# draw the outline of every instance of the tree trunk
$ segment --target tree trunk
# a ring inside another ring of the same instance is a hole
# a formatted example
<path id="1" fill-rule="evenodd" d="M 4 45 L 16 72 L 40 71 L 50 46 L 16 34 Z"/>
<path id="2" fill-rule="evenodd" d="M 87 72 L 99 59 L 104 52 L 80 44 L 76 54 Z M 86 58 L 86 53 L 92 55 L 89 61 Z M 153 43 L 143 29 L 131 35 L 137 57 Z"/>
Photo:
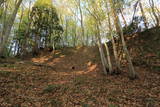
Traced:
<path id="1" fill-rule="evenodd" d="M 117 14 L 115 10 L 115 6 L 112 0 L 109 0 L 111 5 L 112 13 L 113 13 L 114 23 L 116 27 L 116 30 L 121 38 L 124 52 L 125 52 L 127 59 L 127 60 L 129 64 L 129 76 L 131 79 L 135 79 L 136 77 L 136 72 L 135 72 L 131 58 L 126 45 L 123 33 L 122 27 L 121 27 L 119 19 Z"/>
<path id="2" fill-rule="evenodd" d="M 73 46 L 76 47 L 77 42 L 76 44 L 77 41 L 77 24 L 75 23 L 75 29 L 74 27 L 75 31 L 74 38 L 74 42 Z M 76 15 L 77 15 L 75 11 L 75 22 L 78 22 L 77 21 Z"/>
<path id="3" fill-rule="evenodd" d="M 148 29 L 148 25 L 146 16 L 145 15 L 145 11 L 144 13 L 143 7 L 141 1 L 139 1 L 139 5 L 143 19 L 144 19 L 144 24 L 146 29 Z"/>
<path id="4" fill-rule="evenodd" d="M 111 61 L 110 52 L 109 51 L 108 44 L 106 43 L 104 44 L 106 49 L 107 54 L 107 58 L 108 62 L 109 73 L 112 74 L 113 69 Z"/>
<path id="5" fill-rule="evenodd" d="M 82 45 L 86 44 L 84 43 L 85 33 L 83 21 L 83 15 L 81 5 L 81 1 L 79 0 L 78 2 L 80 14 L 81 19 L 81 23 L 82 35 Z"/>
<path id="6" fill-rule="evenodd" d="M 134 6 L 134 12 L 132 18 L 132 24 L 136 13 L 136 12 L 138 4 L 139 1 L 137 1 Z"/>
<path id="7" fill-rule="evenodd" d="M 113 31 L 112 30 L 110 17 L 109 10 L 107 6 L 108 13 L 106 14 L 108 14 L 108 18 L 109 30 L 111 35 L 111 39 L 113 47 L 113 51 L 115 59 L 116 64 L 116 68 L 118 72 L 119 71 L 121 70 L 120 63 L 118 56 L 117 49 L 114 38 L 112 33 Z"/>
<path id="8" fill-rule="evenodd" d="M 125 18 L 121 9 L 120 8 L 120 12 L 124 22 L 125 26 L 126 27 L 127 27 L 127 23 Z"/>
<path id="9" fill-rule="evenodd" d="M 153 24 L 152 24 L 153 26 L 152 27 L 156 26 L 156 21 L 155 21 L 154 17 L 151 11 L 149 11 L 149 13 L 152 20 L 153 20 Z M 153 25 L 154 24 L 154 25 Z"/>
<path id="10" fill-rule="evenodd" d="M 27 54 L 27 44 L 29 33 L 31 22 L 31 21 L 27 23 L 27 27 L 24 35 L 24 40 L 25 38 L 26 42 L 23 42 L 22 45 L 22 56 L 26 56 Z M 31 8 L 31 1 L 29 4 L 28 18 L 28 21 L 30 19 L 29 16 L 30 16 Z"/>
<path id="11" fill-rule="evenodd" d="M 66 23 L 65 30 L 66 30 L 65 34 L 65 38 L 68 46 L 69 46 L 68 33 L 68 19 L 66 17 L 65 21 L 66 19 Z"/>
<path id="12" fill-rule="evenodd" d="M 8 20 L 6 24 L 6 27 L 3 28 L 3 34 L 2 32 L 3 40 L 0 46 L 0 55 L 3 55 L 4 53 L 5 44 L 8 42 L 9 34 L 10 36 L 11 29 L 14 23 L 18 10 L 22 2 L 22 0 L 19 0 L 15 7 L 15 8 L 12 14 Z"/>
<path id="13" fill-rule="evenodd" d="M 0 7 L 5 1 L 4 0 L 0 0 Z"/>
<path id="14" fill-rule="evenodd" d="M 155 10 L 154 1 L 153 0 L 149 0 L 149 3 L 151 7 L 152 11 L 153 14 L 155 18 L 157 23 L 156 26 L 159 26 L 160 23 L 157 15 L 156 14 Z"/>
<path id="15" fill-rule="evenodd" d="M 39 36 L 36 32 L 35 37 L 35 42 L 33 50 L 33 55 L 37 56 L 39 52 L 38 46 L 39 40 Z"/>
<path id="16" fill-rule="evenodd" d="M 108 75 L 107 74 L 108 65 L 104 54 L 103 46 L 101 42 L 100 32 L 99 28 L 99 24 L 96 25 L 97 30 L 96 37 L 98 40 L 98 46 L 100 54 L 102 64 L 104 73 L 104 74 Z"/>
<path id="17" fill-rule="evenodd" d="M 6 21 L 7 17 L 6 19 L 8 9 L 8 5 L 9 4 L 5 3 L 3 12 L 1 16 L 2 17 L 1 21 L 2 19 L 2 31 L 0 33 L 0 56 L 3 56 L 2 52 L 3 52 L 2 48 L 2 44 L 4 40 L 4 35 L 3 35 L 5 31 L 4 29 L 5 29 L 7 25 L 6 26 L 7 19 Z"/>
<path id="18" fill-rule="evenodd" d="M 86 46 L 89 46 L 89 35 L 87 30 L 86 37 Z"/>
<path id="19" fill-rule="evenodd" d="M 158 8 L 156 7 L 154 8 L 156 8 L 159 19 L 160 19 L 160 12 Z"/>
<path id="20" fill-rule="evenodd" d="M 148 28 L 147 19 L 144 11 L 143 8 L 141 1 L 139 1 L 139 5 L 142 15 L 142 16 L 144 19 L 144 25 L 147 30 Z"/>

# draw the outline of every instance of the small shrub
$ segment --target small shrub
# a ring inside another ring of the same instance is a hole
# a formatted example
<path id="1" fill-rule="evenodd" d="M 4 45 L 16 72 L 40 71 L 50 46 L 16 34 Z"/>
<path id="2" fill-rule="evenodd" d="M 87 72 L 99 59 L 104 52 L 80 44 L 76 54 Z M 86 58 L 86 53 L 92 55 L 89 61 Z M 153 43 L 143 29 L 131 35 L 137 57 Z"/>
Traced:
<path id="1" fill-rule="evenodd" d="M 119 100 L 113 97 L 111 95 L 108 99 L 108 101 L 113 102 L 117 102 Z"/>
<path id="2" fill-rule="evenodd" d="M 82 104 L 82 107 L 91 107 L 87 104 Z"/>
<path id="3" fill-rule="evenodd" d="M 155 103 L 155 100 L 151 98 L 146 98 L 146 107 L 154 107 Z"/>
<path id="4" fill-rule="evenodd" d="M 43 93 L 49 93 L 57 90 L 61 88 L 60 87 L 62 86 L 58 85 L 52 84 L 54 85 L 48 85 L 43 91 Z"/>
<path id="5" fill-rule="evenodd" d="M 76 77 L 73 82 L 76 84 L 74 85 L 79 85 L 85 82 L 86 79 L 83 77 Z"/>
<path id="6" fill-rule="evenodd" d="M 16 66 L 12 64 L 0 64 L 0 68 L 1 67 L 13 68 Z"/>
<path id="7" fill-rule="evenodd" d="M 12 73 L 8 71 L 0 71 L 0 75 L 6 77 L 10 75 Z"/>
<path id="8" fill-rule="evenodd" d="M 120 107 L 117 105 L 113 104 L 109 104 L 109 107 Z"/>
<path id="9" fill-rule="evenodd" d="M 51 98 L 50 103 L 52 106 L 53 107 L 62 107 L 62 102 L 58 100 L 52 99 Z"/>

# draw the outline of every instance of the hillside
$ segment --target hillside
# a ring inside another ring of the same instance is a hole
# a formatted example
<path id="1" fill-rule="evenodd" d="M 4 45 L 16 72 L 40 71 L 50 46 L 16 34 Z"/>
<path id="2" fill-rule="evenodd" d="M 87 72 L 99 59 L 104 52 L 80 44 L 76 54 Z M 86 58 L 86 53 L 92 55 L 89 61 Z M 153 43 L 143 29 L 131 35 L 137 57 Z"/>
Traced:
<path id="1" fill-rule="evenodd" d="M 160 107 L 160 85 L 159 87 L 160 79 L 159 65 L 160 57 L 160 43 L 159 28 L 145 31 L 141 33 L 136 34 L 131 37 L 127 37 L 128 47 L 133 58 L 134 63 L 136 72 L 138 72 L 139 78 L 133 81 L 128 79 L 128 68 L 124 67 L 121 74 L 112 76 L 103 74 L 98 51 L 97 47 L 87 47 L 67 48 L 55 51 L 50 53 L 46 52 L 42 52 L 40 56 L 27 60 L 13 59 L 1 60 L 0 67 L 0 106 L 5 107 L 76 107 L 96 107 L 100 106 L 109 107 L 148 107 L 153 107 L 151 106 Z"/>
<path id="2" fill-rule="evenodd" d="M 151 69 L 152 70 L 156 71 L 160 71 L 160 27 L 154 27 L 156 28 L 152 28 L 147 30 L 143 32 L 138 33 L 133 35 L 131 39 L 129 38 L 128 37 L 127 43 L 130 50 L 131 56 L 132 54 L 134 64 L 139 66 L 143 66 Z"/>

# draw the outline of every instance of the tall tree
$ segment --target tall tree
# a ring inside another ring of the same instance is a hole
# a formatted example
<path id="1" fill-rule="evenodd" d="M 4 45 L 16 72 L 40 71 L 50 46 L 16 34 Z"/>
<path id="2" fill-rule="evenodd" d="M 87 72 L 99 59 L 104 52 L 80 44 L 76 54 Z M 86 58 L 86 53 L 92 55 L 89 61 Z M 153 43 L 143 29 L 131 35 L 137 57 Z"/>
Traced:
<path id="1" fill-rule="evenodd" d="M 86 44 L 84 42 L 85 38 L 84 40 L 85 37 L 85 35 L 84 22 L 83 14 L 82 7 L 82 1 L 80 0 L 76 1 L 78 0 L 75 0 L 77 4 L 80 14 L 80 20 L 82 33 L 82 45 Z"/>
<path id="2" fill-rule="evenodd" d="M 59 21 L 58 15 L 55 7 L 53 6 L 52 1 L 53 0 L 38 0 L 33 7 L 30 15 L 31 19 L 31 26 L 32 34 L 34 39 L 33 40 L 34 42 L 33 53 L 37 54 L 39 53 L 39 49 L 40 47 L 49 48 L 54 48 L 56 44 L 57 41 L 58 43 L 60 39 L 60 35 L 63 31 L 62 27 L 60 26 Z"/>
<path id="3" fill-rule="evenodd" d="M 117 14 L 115 8 L 116 10 L 116 8 L 113 1 L 111 0 L 109 0 L 111 6 L 112 14 L 113 12 L 114 23 L 116 27 L 116 30 L 122 41 L 123 49 L 126 55 L 127 60 L 129 64 L 129 76 L 131 79 L 135 79 L 137 76 L 133 66 L 133 64 L 128 50 L 126 44 L 124 37 L 122 28 Z"/>
<path id="4" fill-rule="evenodd" d="M 110 14 L 111 12 L 110 13 L 108 6 L 109 8 L 108 4 L 108 2 L 106 7 L 108 12 L 107 11 L 108 21 L 109 32 L 111 36 L 111 39 L 113 47 L 113 51 L 115 59 L 116 67 L 117 71 L 120 71 L 121 70 L 120 63 L 118 56 L 117 49 L 114 36 L 113 37 L 113 32 L 111 22 Z"/>
<path id="5" fill-rule="evenodd" d="M 152 12 L 155 18 L 157 23 L 156 26 L 159 26 L 160 22 L 158 17 L 155 11 L 155 5 L 153 0 L 149 0 L 149 3 L 151 7 Z"/>
<path id="6" fill-rule="evenodd" d="M 96 28 L 96 34 L 97 42 L 100 54 L 102 64 L 104 73 L 106 74 L 109 72 L 107 71 L 108 69 L 110 73 L 111 73 L 113 69 L 112 70 L 112 66 L 110 58 L 109 50 L 107 44 L 104 46 L 106 46 L 107 56 L 107 61 L 104 53 L 104 52 L 102 40 L 100 28 L 102 22 L 105 18 L 104 13 L 101 9 L 101 5 L 100 1 L 91 1 L 93 2 L 87 1 L 88 3 L 88 7 L 86 7 L 87 10 L 94 19 Z M 90 6 L 90 10 L 89 8 Z"/>
<path id="7" fill-rule="evenodd" d="M 18 0 L 16 3 L 15 8 L 13 11 L 13 12 L 6 23 L 5 22 L 6 26 L 3 28 L 2 33 L 2 38 L 3 38 L 0 45 L 0 55 L 4 55 L 4 52 L 5 46 L 8 41 L 9 35 L 10 35 L 11 29 L 14 23 L 18 10 L 22 2 L 22 0 Z"/>
<path id="8" fill-rule="evenodd" d="M 5 1 L 5 0 L 1 0 L 0 3 L 0 7 Z"/>
<path id="9" fill-rule="evenodd" d="M 141 0 L 139 2 L 139 6 L 141 11 L 144 23 L 146 30 L 148 28 L 147 19 L 142 5 Z"/>

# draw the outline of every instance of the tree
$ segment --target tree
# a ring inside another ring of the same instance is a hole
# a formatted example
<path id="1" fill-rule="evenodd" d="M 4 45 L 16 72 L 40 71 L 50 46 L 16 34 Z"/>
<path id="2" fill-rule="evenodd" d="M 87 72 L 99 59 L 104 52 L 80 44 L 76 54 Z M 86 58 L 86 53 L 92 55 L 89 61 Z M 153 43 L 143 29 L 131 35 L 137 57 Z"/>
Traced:
<path id="1" fill-rule="evenodd" d="M 121 14 L 122 18 L 124 22 L 125 26 L 127 26 L 127 22 L 124 15 L 123 14 L 123 8 L 125 7 L 123 7 L 126 3 L 126 1 L 124 0 L 113 0 L 116 8 L 116 12 Z"/>
<path id="2" fill-rule="evenodd" d="M 84 40 L 85 36 L 85 32 L 84 25 L 84 21 L 82 9 L 82 4 L 81 0 L 77 0 L 79 1 L 75 0 L 77 6 L 79 10 L 80 16 L 80 20 L 82 33 L 82 45 L 84 45 L 84 41 L 85 39 Z"/>
<path id="3" fill-rule="evenodd" d="M 15 8 L 13 11 L 13 12 L 6 23 L 4 24 L 6 24 L 4 28 L 3 26 L 2 34 L 1 37 L 2 35 L 2 40 L 0 46 L 0 55 L 2 55 L 3 57 L 4 53 L 5 45 L 8 41 L 8 38 L 10 34 L 12 26 L 13 26 L 17 13 L 20 6 L 22 2 L 22 0 L 18 0 L 16 3 Z"/>
<path id="4" fill-rule="evenodd" d="M 133 64 L 129 53 L 125 42 L 122 28 L 120 24 L 120 22 L 117 14 L 115 10 L 116 7 L 115 6 L 113 1 L 111 0 L 109 0 L 111 7 L 113 15 L 112 15 L 114 19 L 114 23 L 116 27 L 116 30 L 122 41 L 123 49 L 126 55 L 127 60 L 129 64 L 129 76 L 131 79 L 135 79 L 137 76 L 133 66 Z"/>
<path id="5" fill-rule="evenodd" d="M 107 44 L 104 46 L 106 46 L 107 56 L 107 61 L 104 53 L 103 46 L 101 36 L 100 27 L 102 22 L 105 18 L 105 15 L 103 10 L 101 10 L 101 4 L 100 1 L 93 1 L 95 2 L 91 1 L 93 2 L 86 1 L 90 4 L 87 5 L 89 6 L 85 8 L 87 9 L 87 10 L 94 19 L 96 31 L 96 35 L 95 33 L 97 40 L 97 42 L 100 54 L 101 60 L 103 66 L 103 70 L 106 75 L 108 73 L 108 69 L 110 73 L 111 73 L 113 69 L 112 70 L 112 66 L 110 58 L 109 50 Z M 90 6 L 91 6 L 90 9 L 91 7 L 91 11 L 88 7 Z M 96 9 L 97 8 L 99 7 L 100 10 Z"/>
<path id="6" fill-rule="evenodd" d="M 33 52 L 37 54 L 39 52 L 39 48 L 41 47 L 48 48 L 46 47 L 51 48 L 51 47 L 54 48 L 55 46 L 55 42 L 59 42 L 60 34 L 61 34 L 63 30 L 61 26 L 59 24 L 59 20 L 56 9 L 53 7 L 52 2 L 51 0 L 38 0 L 35 4 L 33 8 L 32 9 L 30 16 L 31 22 L 31 27 L 32 35 L 34 35 L 34 40 L 33 38 L 34 43 Z"/>
<path id="7" fill-rule="evenodd" d="M 109 32 L 111 36 L 111 39 L 113 47 L 113 51 L 115 59 L 116 66 L 116 70 L 119 71 L 121 70 L 120 63 L 118 56 L 117 49 L 115 41 L 113 34 L 113 31 L 111 25 L 111 20 L 110 15 L 111 11 L 110 13 L 108 6 L 108 2 L 106 7 L 108 12 L 107 11 L 108 21 Z"/>
<path id="8" fill-rule="evenodd" d="M 156 26 L 159 26 L 160 23 L 157 15 L 156 14 L 155 9 L 155 5 L 153 0 L 149 0 L 149 3 L 151 7 L 152 12 L 155 18 L 157 23 Z"/>
<path id="9" fill-rule="evenodd" d="M 1 6 L 5 1 L 6 0 L 1 0 L 0 3 L 0 8 Z"/>
<path id="10" fill-rule="evenodd" d="M 139 6 L 141 11 L 144 23 L 146 30 L 148 28 L 147 19 L 145 15 L 145 13 L 142 5 L 141 0 L 139 2 Z"/>

